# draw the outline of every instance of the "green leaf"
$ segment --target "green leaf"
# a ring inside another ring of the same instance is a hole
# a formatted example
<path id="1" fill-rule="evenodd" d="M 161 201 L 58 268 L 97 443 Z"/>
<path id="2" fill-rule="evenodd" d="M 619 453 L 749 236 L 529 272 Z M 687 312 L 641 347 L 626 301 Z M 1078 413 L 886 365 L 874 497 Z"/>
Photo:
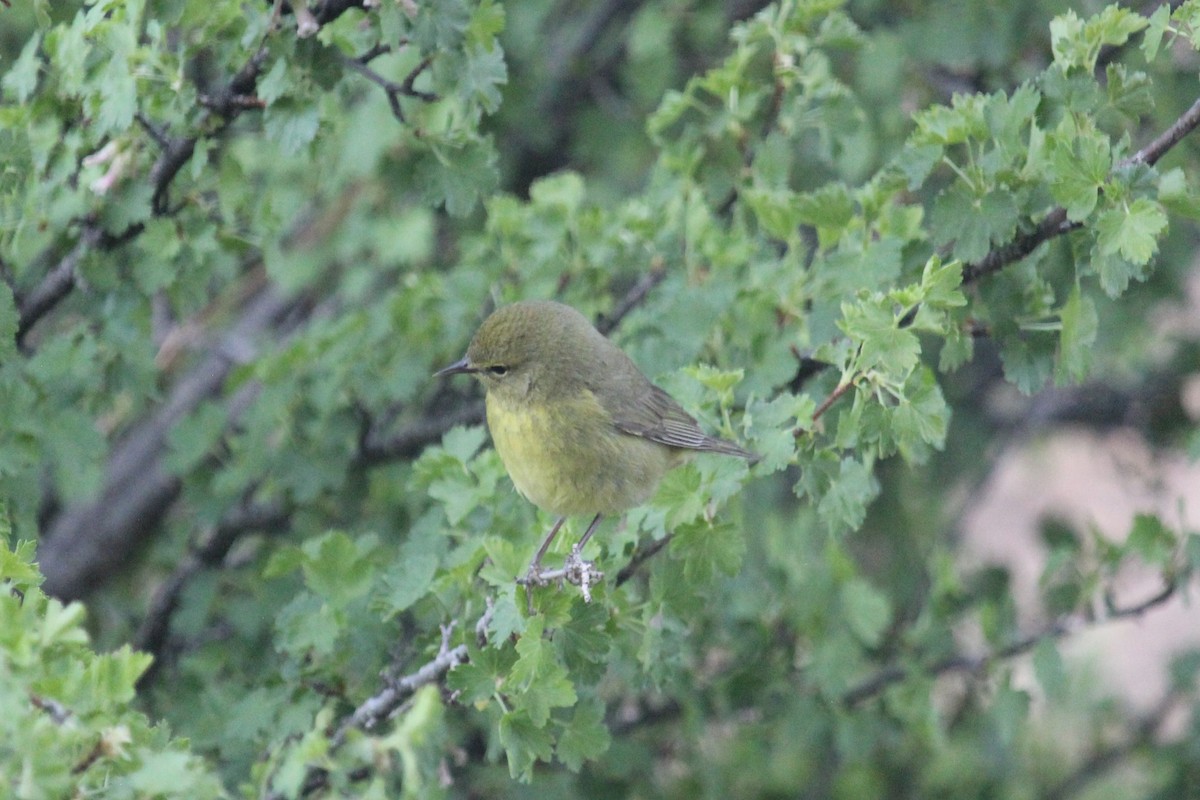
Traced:
<path id="1" fill-rule="evenodd" d="M 1048 187 L 1054 199 L 1066 208 L 1069 220 L 1078 222 L 1085 220 L 1095 208 L 1100 190 L 1107 179 L 1111 166 L 1111 155 L 1108 141 L 1096 134 L 1081 135 L 1065 140 L 1066 132 L 1055 135 L 1051 142 L 1049 164 Z"/>
<path id="2" fill-rule="evenodd" d="M 263 115 L 264 130 L 269 138 L 275 141 L 284 156 L 293 156 L 298 154 L 310 144 L 316 136 L 320 126 L 320 110 L 315 104 L 300 102 L 286 98 L 268 106 Z"/>
<path id="3" fill-rule="evenodd" d="M 466 38 L 468 42 L 484 44 L 494 41 L 499 34 L 504 30 L 506 23 L 506 12 L 503 6 L 493 0 L 481 0 L 472 13 L 471 19 L 466 32 Z"/>
<path id="4" fill-rule="evenodd" d="M 156 752 L 146 751 L 141 754 L 140 767 L 128 776 L 128 784 L 132 789 L 150 796 L 178 796 L 178 788 L 193 785 L 196 779 L 201 773 L 201 765 L 194 755 L 184 752 Z"/>
<path id="5" fill-rule="evenodd" d="M 345 629 L 346 621 L 344 615 L 340 615 L 328 604 L 312 593 L 301 592 L 278 612 L 275 619 L 275 648 L 304 658 L 325 657 L 333 653 Z"/>
<path id="6" fill-rule="evenodd" d="M 574 772 L 578 772 L 585 761 L 597 758 L 609 749 L 611 742 L 611 736 L 604 724 L 604 711 L 603 704 L 594 700 L 577 706 L 570 722 L 565 725 L 556 747 L 556 752 L 559 760 Z"/>
<path id="7" fill-rule="evenodd" d="M 507 755 L 510 777 L 528 783 L 532 777 L 532 767 L 538 761 L 548 761 L 553 753 L 553 740 L 550 734 L 544 727 L 534 724 L 525 711 L 513 711 L 501 716 L 498 730 L 500 743 Z"/>
<path id="8" fill-rule="evenodd" d="M 1157 251 L 1159 237 L 1167 227 L 1167 217 L 1158 203 L 1144 197 L 1136 199 L 1125 208 L 1111 208 L 1104 211 L 1096 221 L 1097 241 L 1100 251 L 1104 255 L 1120 254 L 1122 258 L 1137 266 L 1145 265 Z"/>
<path id="9" fill-rule="evenodd" d="M 800 222 L 811 225 L 819 230 L 840 231 L 854 218 L 854 201 L 845 185 L 838 183 L 831 183 L 816 190 L 795 196 L 794 203 Z"/>
<path id="10" fill-rule="evenodd" d="M 1107 7 L 1098 14 L 1084 22 L 1071 10 L 1051 21 L 1050 26 L 1052 51 L 1056 62 L 1066 67 L 1078 68 L 1088 73 L 1092 73 L 1102 46 L 1122 46 L 1131 35 L 1145 28 L 1148 22 L 1137 13 L 1113 4 Z"/>
<path id="11" fill-rule="evenodd" d="M 751 446 L 762 459 L 755 469 L 771 471 L 782 469 L 794 460 L 796 449 L 796 429 L 807 429 L 812 427 L 812 415 L 817 405 L 811 396 L 782 393 L 769 400 L 753 399 L 746 406 L 744 417 L 751 430 Z"/>
<path id="12" fill-rule="evenodd" d="M 125 26 L 113 26 L 109 31 L 109 44 L 112 49 L 109 55 L 106 66 L 99 78 L 101 102 L 97 121 L 101 131 L 116 133 L 125 131 L 132 123 L 137 107 L 137 87 L 129 60 L 129 55 L 136 47 L 133 29 Z"/>
<path id="13" fill-rule="evenodd" d="M 878 645 L 884 632 L 891 621 L 892 611 L 888 598 L 863 579 L 854 579 L 842 585 L 840 592 L 840 601 L 847 626 L 864 645 L 871 647 Z"/>
<path id="14" fill-rule="evenodd" d="M 954 241 L 954 258 L 970 263 L 981 260 L 995 244 L 1007 242 L 1015 233 L 1020 214 L 1015 196 L 1002 186 L 990 186 L 981 194 L 974 192 L 964 185 L 958 184 L 940 195 L 934 206 L 932 214 L 933 236 L 936 243 L 944 245 Z"/>
<path id="15" fill-rule="evenodd" d="M 904 377 L 916 366 L 920 353 L 920 342 L 911 330 L 900 329 L 891 302 L 885 298 L 872 298 L 856 304 L 845 304 L 842 308 L 843 319 L 837 324 L 845 333 L 860 345 L 857 366 L 861 372 L 878 371 L 886 375 Z"/>
<path id="16" fill-rule="evenodd" d="M 1125 549 L 1137 555 L 1148 564 L 1160 567 L 1166 567 L 1171 563 L 1178 546 L 1177 535 L 1164 525 L 1157 516 L 1149 514 L 1139 514 L 1135 516 L 1132 529 L 1125 544 Z"/>
<path id="17" fill-rule="evenodd" d="M 33 93 L 37 86 L 39 73 L 42 65 L 39 56 L 39 49 L 41 42 L 41 33 L 35 32 L 26 43 L 17 59 L 6 71 L 0 85 L 14 93 L 16 104 L 24 104 Z"/>
<path id="18" fill-rule="evenodd" d="M 543 637 L 544 617 L 532 617 L 516 645 L 518 657 L 504 683 L 504 692 L 513 696 L 514 700 L 526 712 L 528 720 L 540 728 L 548 722 L 551 708 L 572 706 L 578 698 L 553 645 Z"/>
<path id="19" fill-rule="evenodd" d="M 920 463 L 927 457 L 929 446 L 939 449 L 943 447 L 950 420 L 950 410 L 932 373 L 923 368 L 915 371 L 905 387 L 905 394 L 900 399 L 892 414 L 892 432 L 902 456 L 911 463 Z"/>
<path id="20" fill-rule="evenodd" d="M 532 183 L 529 190 L 530 198 L 533 205 L 541 208 L 554 209 L 567 215 L 571 215 L 580 211 L 586 198 L 586 185 L 582 177 L 577 172 L 566 171 L 540 178 Z"/>
<path id="21" fill-rule="evenodd" d="M 668 531 L 697 519 L 703 514 L 705 501 L 701 488 L 701 476 L 699 470 L 691 463 L 666 473 L 651 503 L 655 507 L 666 511 L 664 525 Z"/>
<path id="22" fill-rule="evenodd" d="M 690 585 L 703 592 L 718 574 L 733 575 L 739 570 L 746 548 L 745 537 L 730 523 L 713 524 L 701 521 L 692 524 L 682 525 L 676 528 L 669 549 L 671 556 L 684 559 L 684 575 Z"/>
<path id="23" fill-rule="evenodd" d="M 302 547 L 306 557 L 302 567 L 306 584 L 317 594 L 336 606 L 342 606 L 367 592 L 375 578 L 374 537 L 364 537 L 357 540 L 340 531 L 334 531 L 305 543 Z"/>
<path id="24" fill-rule="evenodd" d="M 405 610 L 426 594 L 431 584 L 439 563 L 437 556 L 427 552 L 405 553 L 404 557 L 398 560 L 396 569 L 385 573 L 382 577 L 382 600 L 387 609 L 387 614 L 389 618 Z"/>
<path id="25" fill-rule="evenodd" d="M 1157 198 L 1167 210 L 1174 214 L 1184 216 L 1194 220 L 1200 219 L 1200 195 L 1189 185 L 1187 177 L 1182 169 L 1174 168 L 1162 173 L 1159 178 Z"/>
<path id="26" fill-rule="evenodd" d="M 837 632 L 822 637 L 814 643 L 808 672 L 820 692 L 827 698 L 839 700 L 849 687 L 861 661 L 860 647 L 850 635 L 844 632 Z"/>
<path id="27" fill-rule="evenodd" d="M 1130 282 L 1134 280 L 1142 280 L 1145 276 L 1145 270 L 1123 258 L 1117 253 L 1106 254 L 1101 252 L 1098 243 L 1092 250 L 1091 267 L 1098 275 L 1101 287 L 1109 297 L 1114 298 L 1118 297 L 1127 289 Z"/>
<path id="28" fill-rule="evenodd" d="M 879 487 L 868 467 L 864 463 L 854 458 L 848 457 L 841 460 L 838 473 L 818 503 L 817 509 L 821 518 L 831 530 L 836 531 L 857 529 L 865 519 L 867 505 L 878 493 Z"/>
<path id="29" fill-rule="evenodd" d="M 1035 648 L 1032 655 L 1032 663 L 1039 683 L 1049 698 L 1056 701 L 1065 699 L 1070 686 L 1070 681 L 1062 660 L 1058 647 L 1052 638 L 1044 638 Z"/>
<path id="30" fill-rule="evenodd" d="M 1099 319 L 1092 300 L 1083 296 L 1077 284 L 1073 289 L 1061 313 L 1062 328 L 1060 334 L 1058 355 L 1055 367 L 1055 380 L 1060 385 L 1082 381 L 1090 373 L 1094 344 L 1098 330 Z"/>
<path id="31" fill-rule="evenodd" d="M 492 619 L 488 627 L 489 640 L 495 646 L 499 646 L 515 635 L 523 635 L 527 624 L 526 619 L 518 609 L 515 597 L 515 585 L 510 578 L 505 586 L 497 595 L 494 603 Z M 522 598 L 522 609 L 525 602 Z"/>
<path id="32" fill-rule="evenodd" d="M 479 140 L 456 146 L 441 145 L 434 148 L 429 155 L 419 162 L 413 184 L 422 188 L 425 201 L 435 205 L 443 205 L 451 215 L 461 217 L 471 212 L 483 194 L 494 190 L 498 181 L 495 152 L 487 140 Z"/>
<path id="33" fill-rule="evenodd" d="M 1171 9 L 1170 4 L 1162 4 L 1150 15 L 1147 21 L 1147 29 L 1142 39 L 1141 48 L 1147 61 L 1154 62 L 1164 35 L 1167 31 L 1170 23 Z"/>
<path id="34" fill-rule="evenodd" d="M 472 704 L 479 708 L 485 707 L 497 691 L 499 684 L 499 676 L 493 671 L 477 663 L 477 658 L 473 657 L 471 662 L 459 665 L 449 672 L 446 679 L 447 689 L 458 694 L 457 701 L 461 703 Z"/>
<path id="35" fill-rule="evenodd" d="M 0 281 L 0 364 L 5 363 L 16 355 L 16 336 L 19 325 L 19 315 L 12 290 L 5 281 Z"/>
<path id="36" fill-rule="evenodd" d="M 901 149 L 893 159 L 894 166 L 901 171 L 907 180 L 907 187 L 911 192 L 919 188 L 942 158 L 944 153 L 944 148 L 939 144 L 911 145 Z"/>
<path id="37" fill-rule="evenodd" d="M 176 475 L 183 476 L 194 468 L 214 449 L 225 430 L 228 420 L 227 408 L 222 404 L 213 401 L 200 404 L 192 414 L 182 419 L 168 434 L 169 449 L 166 460 L 167 467 Z"/>
<path id="38" fill-rule="evenodd" d="M 1023 394 L 1030 395 L 1042 389 L 1053 373 L 1054 346 L 1057 342 L 1057 338 L 1046 335 L 1032 335 L 1023 339 L 1013 338 L 1005 342 L 1000 354 L 1006 379 L 1015 385 Z"/>
<path id="39" fill-rule="evenodd" d="M 36 555 L 36 543 L 32 541 L 19 541 L 11 550 L 8 544 L 11 540 L 12 531 L 6 503 L 0 498 L 0 581 L 8 582 L 14 588 L 22 591 L 41 585 L 42 577 L 32 562 Z"/>
<path id="40" fill-rule="evenodd" d="M 962 263 L 955 261 L 943 262 L 936 255 L 927 261 L 922 273 L 921 288 L 924 295 L 924 305 L 947 309 L 963 307 L 968 303 L 962 291 Z"/>
<path id="41" fill-rule="evenodd" d="M 1003 745 L 1008 746 L 1016 739 L 1028 716 L 1030 701 L 1028 693 L 1014 689 L 1007 685 L 999 688 L 996 692 L 989 712 L 996 736 Z"/>
<path id="42" fill-rule="evenodd" d="M 733 390 L 744 378 L 744 370 L 740 369 L 728 370 L 722 370 L 706 363 L 685 368 L 686 373 L 719 396 L 723 406 L 732 401 Z"/>
<path id="43" fill-rule="evenodd" d="M 455 426 L 442 437 L 442 448 L 462 464 L 467 464 L 480 449 L 486 440 L 488 434 L 483 426 Z"/>
<path id="44" fill-rule="evenodd" d="M 498 45 L 470 44 L 465 53 L 465 67 L 458 76 L 461 95 L 470 100 L 479 103 L 485 112 L 491 113 L 497 111 L 501 102 L 500 87 L 507 83 L 508 74 L 503 52 Z"/>

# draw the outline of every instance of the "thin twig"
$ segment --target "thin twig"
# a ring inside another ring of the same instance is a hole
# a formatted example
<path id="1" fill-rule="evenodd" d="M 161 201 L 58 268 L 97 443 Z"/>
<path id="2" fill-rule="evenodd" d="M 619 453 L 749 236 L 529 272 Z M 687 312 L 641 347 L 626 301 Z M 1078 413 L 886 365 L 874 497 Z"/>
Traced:
<path id="1" fill-rule="evenodd" d="M 157 125 L 142 111 L 138 111 L 135 115 L 135 118 L 142 126 L 160 148 L 165 150 L 169 145 L 169 137 L 166 132 L 165 127 Z"/>
<path id="2" fill-rule="evenodd" d="M 1094 626 L 1105 622 L 1136 617 L 1165 602 L 1174 595 L 1178 587 L 1175 582 L 1168 582 L 1160 591 L 1143 601 L 1121 608 L 1111 607 L 1106 616 L 1096 620 L 1088 620 L 1077 614 L 1059 618 L 1037 631 L 1022 637 L 1005 646 L 992 651 L 976 655 L 955 654 L 941 659 L 919 671 L 932 677 L 951 672 L 978 673 L 995 662 L 1006 660 L 1031 651 L 1044 640 L 1057 640 L 1087 627 L 1089 622 Z M 907 678 L 916 668 L 892 664 L 846 691 L 841 698 L 843 705 L 850 707 L 879 694 L 886 688 Z"/>
<path id="3" fill-rule="evenodd" d="M 432 56 L 427 56 L 411 70 L 404 80 L 398 83 L 384 77 L 368 66 L 367 62 L 376 56 L 375 47 L 367 53 L 357 58 L 341 57 L 343 64 L 358 72 L 370 81 L 384 90 L 394 117 L 402 123 L 406 121 L 400 102 L 400 96 L 414 97 L 431 103 L 437 99 L 436 95 L 415 89 L 414 84 L 418 77 L 432 62 Z"/>
<path id="4" fill-rule="evenodd" d="M 660 260 L 651 266 L 650 270 L 635 283 L 619 302 L 614 307 L 611 313 L 601 318 L 597 323 L 596 328 L 606 336 L 616 329 L 626 316 L 645 301 L 651 291 L 663 281 L 667 274 L 664 264 Z"/>
<path id="5" fill-rule="evenodd" d="M 668 533 L 660 539 L 654 541 L 646 547 L 638 549 L 630 560 L 617 574 L 615 580 L 615 585 L 619 587 L 630 579 L 646 561 L 653 557 L 669 544 L 673 537 L 674 533 Z"/>
<path id="6" fill-rule="evenodd" d="M 1153 165 L 1181 140 L 1200 125 L 1200 99 L 1197 99 L 1187 111 L 1182 115 L 1175 122 L 1149 144 L 1132 155 L 1118 163 L 1118 169 L 1139 164 Z"/>

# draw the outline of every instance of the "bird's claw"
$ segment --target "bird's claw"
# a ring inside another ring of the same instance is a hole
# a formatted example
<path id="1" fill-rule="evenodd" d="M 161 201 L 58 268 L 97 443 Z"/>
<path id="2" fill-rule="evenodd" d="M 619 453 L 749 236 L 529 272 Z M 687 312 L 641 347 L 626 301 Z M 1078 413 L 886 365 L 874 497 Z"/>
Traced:
<path id="1" fill-rule="evenodd" d="M 526 588 L 527 610 L 532 616 L 532 587 L 548 585 L 557 580 L 561 589 L 564 581 L 580 588 L 585 602 L 592 602 L 591 588 L 604 578 L 604 573 L 596 568 L 594 562 L 584 560 L 580 554 L 580 549 L 577 544 L 572 549 L 561 568 L 544 570 L 538 565 L 531 565 L 525 576 L 517 579 L 517 584 Z"/>
<path id="2" fill-rule="evenodd" d="M 563 570 L 565 579 L 572 584 L 580 587 L 585 602 L 591 603 L 591 586 L 603 579 L 604 573 L 596 568 L 594 562 L 583 560 L 580 555 L 580 549 L 576 544 L 572 549 L 564 564 Z"/>

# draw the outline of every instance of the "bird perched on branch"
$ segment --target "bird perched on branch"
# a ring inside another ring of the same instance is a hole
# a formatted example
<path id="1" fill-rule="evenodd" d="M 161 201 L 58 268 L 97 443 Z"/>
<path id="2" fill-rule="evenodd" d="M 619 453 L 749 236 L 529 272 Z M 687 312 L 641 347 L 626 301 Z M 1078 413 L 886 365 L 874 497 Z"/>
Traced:
<path id="1" fill-rule="evenodd" d="M 694 452 L 709 452 L 756 460 L 758 456 L 733 442 L 707 435 L 673 398 L 646 378 L 630 358 L 607 339 L 578 310 L 554 301 L 523 301 L 497 309 L 479 326 L 464 357 L 435 375 L 472 374 L 486 389 L 486 417 L 495 447 L 518 492 L 539 507 L 559 516 L 537 551 L 521 583 L 528 588 L 563 578 L 579 586 L 590 600 L 588 586 L 604 576 L 579 555 L 604 515 L 618 515 L 650 499 L 666 471 L 685 462 Z M 543 570 L 540 563 L 567 516 L 592 515 L 591 523 L 560 570 Z"/>

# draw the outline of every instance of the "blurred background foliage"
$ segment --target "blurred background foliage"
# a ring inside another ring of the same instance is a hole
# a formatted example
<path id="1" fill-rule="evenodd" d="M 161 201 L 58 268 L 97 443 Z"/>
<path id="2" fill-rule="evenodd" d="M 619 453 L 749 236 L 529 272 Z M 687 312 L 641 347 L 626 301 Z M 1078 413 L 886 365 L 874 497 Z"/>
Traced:
<path id="1" fill-rule="evenodd" d="M 1039 579 L 1025 598 L 1005 565 L 963 559 L 964 521 L 1007 451 L 1066 429 L 1129 431 L 1161 458 L 1200 452 L 1186 393 L 1200 354 L 1195 326 L 1163 327 L 1164 316 L 1193 316 L 1197 149 L 1185 116 L 1200 95 L 1195 44 L 1200 7 L 1060 2 L 805 2 L 386 0 L 372 8 L 341 0 L 299 5 L 186 0 L 14 1 L 0 13 L 0 497 L 4 505 L 0 647 L 3 781 L 20 798 L 99 790 L 115 796 L 786 797 L 1189 797 L 1200 783 L 1195 649 L 1160 667 L 1161 696 L 1146 710 L 1129 707 L 1058 646 L 1087 630 L 1154 613 L 1194 588 L 1200 541 L 1186 514 L 1141 513 L 1117 531 L 1050 518 L 1036 532 Z M 549 521 L 515 494 L 487 441 L 475 388 L 432 381 L 494 304 L 555 296 L 587 313 L 707 426 L 764 454 L 758 467 L 702 459 L 671 474 L 652 503 L 604 526 L 589 551 L 609 577 L 587 605 L 574 587 L 539 589 L 533 616 L 513 584 Z M 1180 121 L 1183 139 L 1148 158 L 1132 156 Z"/>

